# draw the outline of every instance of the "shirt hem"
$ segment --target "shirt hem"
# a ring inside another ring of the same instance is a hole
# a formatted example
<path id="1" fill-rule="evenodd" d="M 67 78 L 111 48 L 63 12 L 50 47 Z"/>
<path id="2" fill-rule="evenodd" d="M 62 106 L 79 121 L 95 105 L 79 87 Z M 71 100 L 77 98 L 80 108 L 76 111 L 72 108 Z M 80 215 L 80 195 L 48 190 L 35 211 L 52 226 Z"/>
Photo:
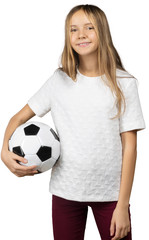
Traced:
<path id="1" fill-rule="evenodd" d="M 52 194 L 65 199 L 68 200 L 70 200 L 82 202 L 107 202 L 118 201 L 118 198 L 117 197 L 105 198 L 106 199 L 100 198 L 100 197 L 96 199 L 95 197 L 90 198 L 80 197 L 82 196 L 73 197 L 68 194 L 64 194 L 63 192 L 63 194 L 57 191 L 53 191 L 50 187 L 49 189 L 49 192 Z"/>

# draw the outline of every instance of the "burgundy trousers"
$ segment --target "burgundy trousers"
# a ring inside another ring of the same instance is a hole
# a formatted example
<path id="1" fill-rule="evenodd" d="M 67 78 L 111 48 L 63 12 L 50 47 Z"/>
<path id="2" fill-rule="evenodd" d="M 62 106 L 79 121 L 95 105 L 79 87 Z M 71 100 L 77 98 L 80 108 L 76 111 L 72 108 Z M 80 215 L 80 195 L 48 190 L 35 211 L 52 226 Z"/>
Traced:
<path id="1" fill-rule="evenodd" d="M 117 203 L 117 201 L 105 202 L 81 202 L 72 200 L 68 200 L 57 196 L 56 195 L 52 195 L 52 212 L 53 230 L 54 240 L 84 240 L 84 236 L 86 224 L 88 210 L 88 206 L 91 207 L 95 220 L 100 236 L 102 240 L 111 240 L 114 235 L 110 237 L 110 227 L 111 223 L 112 215 Z M 131 223 L 130 205 L 129 203 L 128 214 L 129 212 L 130 226 L 130 232 L 123 238 L 120 239 L 125 240 L 132 240 Z"/>

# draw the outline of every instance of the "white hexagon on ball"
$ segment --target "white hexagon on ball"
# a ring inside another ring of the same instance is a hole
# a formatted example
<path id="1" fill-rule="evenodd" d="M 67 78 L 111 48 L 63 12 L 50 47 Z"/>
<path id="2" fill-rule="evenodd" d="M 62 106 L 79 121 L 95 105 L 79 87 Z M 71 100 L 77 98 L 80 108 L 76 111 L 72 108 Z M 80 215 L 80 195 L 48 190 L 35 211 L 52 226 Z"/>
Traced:
<path id="1" fill-rule="evenodd" d="M 37 136 L 25 136 L 21 144 L 21 147 L 23 151 L 25 154 L 25 155 L 36 154 L 41 146 L 40 142 Z"/>

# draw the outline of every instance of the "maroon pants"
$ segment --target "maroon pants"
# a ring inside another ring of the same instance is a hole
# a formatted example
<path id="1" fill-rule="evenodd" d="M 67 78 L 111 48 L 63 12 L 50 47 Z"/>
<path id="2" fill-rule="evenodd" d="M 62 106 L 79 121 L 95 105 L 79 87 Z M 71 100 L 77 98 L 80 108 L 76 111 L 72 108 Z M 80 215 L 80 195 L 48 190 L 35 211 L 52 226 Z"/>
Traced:
<path id="1" fill-rule="evenodd" d="M 52 214 L 53 228 L 54 240 L 84 240 L 84 236 L 86 224 L 88 210 L 88 206 L 91 207 L 97 226 L 100 235 L 102 240 L 111 240 L 113 236 L 110 236 L 110 227 L 111 223 L 112 215 L 117 203 L 117 201 L 105 202 L 81 202 L 72 200 L 68 200 L 54 195 L 52 195 Z M 131 229 L 130 232 L 121 240 L 132 240 Z M 130 225 L 131 227 L 131 224 L 130 203 L 129 205 L 128 212 L 129 213 Z"/>

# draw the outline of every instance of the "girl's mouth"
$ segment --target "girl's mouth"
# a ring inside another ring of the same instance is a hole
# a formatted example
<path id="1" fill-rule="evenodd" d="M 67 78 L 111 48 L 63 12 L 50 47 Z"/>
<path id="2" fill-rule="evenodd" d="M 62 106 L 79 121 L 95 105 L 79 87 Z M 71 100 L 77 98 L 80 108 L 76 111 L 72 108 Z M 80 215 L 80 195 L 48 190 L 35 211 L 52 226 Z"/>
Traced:
<path id="1" fill-rule="evenodd" d="M 85 47 L 89 45 L 90 43 L 89 42 L 87 43 L 78 44 L 79 47 Z"/>

